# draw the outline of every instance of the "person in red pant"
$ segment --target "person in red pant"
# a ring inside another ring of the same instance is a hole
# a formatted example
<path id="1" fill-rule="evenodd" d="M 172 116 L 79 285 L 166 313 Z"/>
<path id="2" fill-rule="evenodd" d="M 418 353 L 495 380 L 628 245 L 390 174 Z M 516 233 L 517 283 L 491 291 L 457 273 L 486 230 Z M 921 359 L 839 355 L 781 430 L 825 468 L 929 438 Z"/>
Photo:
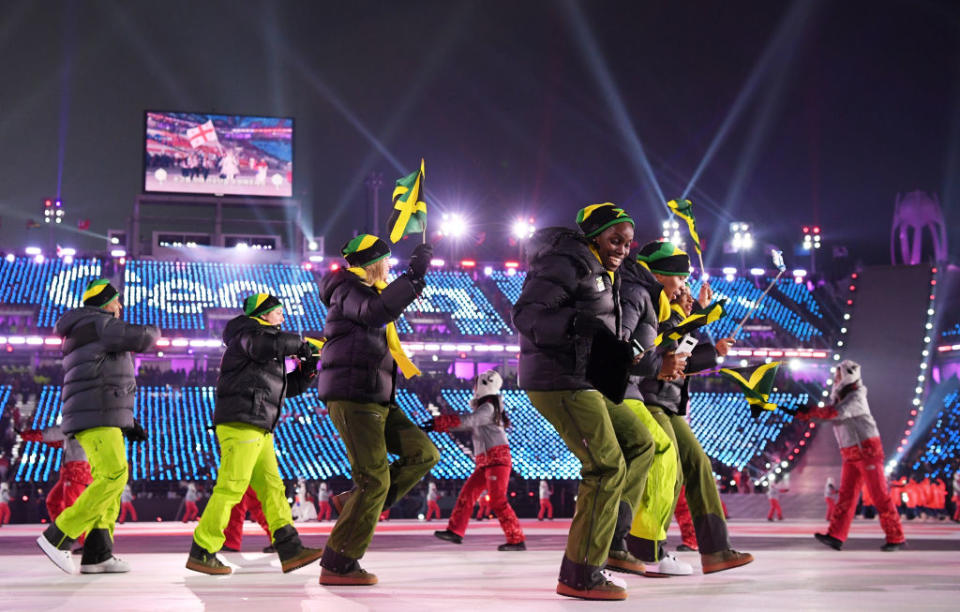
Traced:
<path id="1" fill-rule="evenodd" d="M 79 442 L 75 438 L 65 436 L 58 424 L 41 430 L 23 430 L 19 435 L 25 441 L 37 442 L 56 448 L 63 448 L 62 464 L 57 482 L 50 490 L 45 500 L 46 506 L 51 522 L 55 520 L 66 508 L 70 507 L 92 482 L 93 478 L 86 454 Z"/>
<path id="2" fill-rule="evenodd" d="M 330 495 L 327 484 L 325 482 L 321 482 L 318 489 L 317 502 L 318 500 L 318 507 L 317 520 L 320 521 L 329 520 L 331 517 L 331 512 Z"/>
<path id="3" fill-rule="evenodd" d="M 248 487 L 240 502 L 233 507 L 228 524 L 224 530 L 225 541 L 222 549 L 234 552 L 240 552 L 243 538 L 243 523 L 248 512 L 270 538 L 271 534 L 266 518 L 263 513 L 261 505 L 252 487 Z M 275 547 L 271 544 L 263 549 L 263 553 L 276 553 Z"/>
<path id="4" fill-rule="evenodd" d="M 490 496 L 487 490 L 485 488 L 480 494 L 478 501 L 478 506 L 476 516 L 477 520 L 482 520 L 489 517 L 491 511 L 490 506 Z"/>
<path id="5" fill-rule="evenodd" d="M 953 521 L 960 522 L 960 467 L 954 472 L 952 484 L 954 505 L 954 512 L 952 518 Z"/>
<path id="6" fill-rule="evenodd" d="M 431 521 L 434 515 L 438 518 L 442 517 L 440 508 L 438 502 L 439 495 L 436 483 L 432 481 L 428 483 L 426 521 Z"/>
<path id="7" fill-rule="evenodd" d="M 5 482 L 0 482 L 0 527 L 5 524 L 9 524 L 10 520 L 10 514 L 11 514 L 9 506 L 10 495 L 9 490 L 9 484 Z"/>
<path id="8" fill-rule="evenodd" d="M 553 490 L 545 480 L 541 480 L 539 484 L 539 505 L 538 520 L 543 520 L 545 513 L 549 520 L 553 520 L 553 506 L 550 498 L 553 492 Z"/>
<path id="9" fill-rule="evenodd" d="M 187 486 L 187 491 L 184 499 L 185 507 L 182 522 L 187 523 L 185 522 L 196 520 L 199 516 L 199 511 L 196 502 L 198 501 L 199 497 L 195 483 L 189 483 Z"/>
<path id="10" fill-rule="evenodd" d="M 802 419 L 823 419 L 832 421 L 841 452 L 842 461 L 840 493 L 827 532 L 814 534 L 818 541 L 837 550 L 841 549 L 847 537 L 856 508 L 857 494 L 865 481 L 877 506 L 881 526 L 887 538 L 881 550 L 894 551 L 905 547 L 905 540 L 899 516 L 889 497 L 884 471 L 884 456 L 878 430 L 867 403 L 867 389 L 862 383 L 860 364 L 845 359 L 835 370 L 833 390 L 830 395 L 831 405 L 817 408 L 807 408 L 797 414 Z"/>
<path id="11" fill-rule="evenodd" d="M 138 521 L 138 518 L 136 510 L 132 502 L 135 498 L 129 485 L 126 485 L 121 495 L 121 509 L 118 523 L 124 523 L 128 515 L 131 516 L 134 521 Z"/>
<path id="12" fill-rule="evenodd" d="M 779 521 L 783 521 L 783 514 L 780 502 L 780 498 L 782 494 L 788 491 L 788 489 L 782 487 L 779 482 L 771 482 L 768 488 L 767 495 L 770 506 L 767 518 L 768 521 L 773 521 L 775 515 Z M 724 512 L 726 515 L 726 511 L 724 508 Z"/>
<path id="13" fill-rule="evenodd" d="M 686 501 L 685 492 L 685 487 L 681 487 L 674 514 L 681 532 L 682 543 L 677 548 L 678 551 L 691 551 L 695 552 L 699 550 L 694 524 Z"/>
<path id="14" fill-rule="evenodd" d="M 826 519 L 828 521 L 830 520 L 835 507 L 838 496 L 838 490 L 835 485 L 832 477 L 827 477 L 824 489 L 824 498 L 827 506 Z"/>
<path id="15" fill-rule="evenodd" d="M 461 544 L 473 508 L 484 487 L 488 491 L 491 509 L 498 519 L 508 542 L 497 547 L 501 551 L 517 551 L 526 550 L 524 534 L 515 513 L 508 503 L 507 492 L 512 463 L 505 427 L 509 426 L 509 420 L 502 406 L 500 391 L 503 378 L 494 370 L 489 370 L 479 375 L 474 388 L 474 397 L 470 404 L 474 412 L 468 415 L 447 415 L 435 417 L 428 428 L 439 432 L 465 430 L 471 430 L 476 465 L 475 470 L 465 483 L 458 496 L 446 530 L 436 531 L 434 536 L 447 541 Z"/>

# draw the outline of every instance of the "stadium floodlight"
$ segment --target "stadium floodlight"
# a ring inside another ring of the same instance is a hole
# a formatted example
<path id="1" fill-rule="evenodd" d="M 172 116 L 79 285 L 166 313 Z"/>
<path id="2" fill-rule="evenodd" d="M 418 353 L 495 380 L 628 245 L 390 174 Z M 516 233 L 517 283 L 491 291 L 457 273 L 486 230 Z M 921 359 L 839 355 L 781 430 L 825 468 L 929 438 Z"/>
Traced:
<path id="1" fill-rule="evenodd" d="M 512 226 L 512 234 L 515 239 L 520 240 L 525 240 L 531 237 L 536 231 L 535 221 L 534 217 L 519 217 L 514 222 Z"/>
<path id="2" fill-rule="evenodd" d="M 680 232 L 680 227 L 678 221 L 675 219 L 669 219 L 662 222 L 662 237 L 664 241 L 668 241 L 679 247 L 684 247 L 684 241 Z"/>
<path id="3" fill-rule="evenodd" d="M 34 262 L 38 264 L 40 264 L 44 263 L 45 259 L 43 255 L 41 254 L 37 254 L 34 258 Z"/>
<path id="4" fill-rule="evenodd" d="M 74 256 L 76 255 L 76 249 L 69 247 L 59 247 L 57 252 L 59 257 Z"/>
<path id="5" fill-rule="evenodd" d="M 734 222 L 730 224 L 731 240 L 731 245 L 734 252 L 751 251 L 754 246 L 754 240 L 748 223 L 740 222 Z"/>
<path id="6" fill-rule="evenodd" d="M 109 252 L 111 256 L 117 258 L 121 258 L 126 256 L 126 252 L 125 249 L 113 249 Z"/>
<path id="7" fill-rule="evenodd" d="M 316 251 L 319 247 L 319 246 L 318 242 L 314 240 L 310 240 L 308 243 L 308 249 L 311 251 Z"/>
<path id="8" fill-rule="evenodd" d="M 445 263 L 445 259 L 435 258 L 430 260 L 430 265 L 434 267 L 444 267 Z"/>
<path id="9" fill-rule="evenodd" d="M 32 246 L 27 246 L 24 251 L 26 255 L 36 256 L 42 253 L 42 249 L 40 247 Z"/>
<path id="10" fill-rule="evenodd" d="M 754 276 L 762 276 L 765 274 L 765 270 L 762 268 L 751 268 L 750 270 L 750 274 Z"/>
<path id="11" fill-rule="evenodd" d="M 443 213 L 441 220 L 441 224 L 440 231 L 443 236 L 449 236 L 455 238 L 463 237 L 467 232 L 468 227 L 466 221 L 463 216 L 457 213 Z"/>
<path id="12" fill-rule="evenodd" d="M 9 253 L 5 256 L 5 260 L 9 263 L 13 263 L 16 259 L 16 257 L 13 253 Z"/>
<path id="13" fill-rule="evenodd" d="M 723 267 L 722 272 L 726 275 L 735 275 L 737 271 L 738 270 L 734 267 Z"/>

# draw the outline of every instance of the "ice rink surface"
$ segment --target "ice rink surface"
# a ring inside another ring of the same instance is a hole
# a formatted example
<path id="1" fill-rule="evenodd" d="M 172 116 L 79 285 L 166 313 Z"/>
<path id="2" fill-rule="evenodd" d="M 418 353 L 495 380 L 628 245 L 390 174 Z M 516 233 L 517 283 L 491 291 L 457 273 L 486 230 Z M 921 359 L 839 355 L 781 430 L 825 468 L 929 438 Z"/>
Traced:
<path id="1" fill-rule="evenodd" d="M 909 610 L 960 609 L 960 524 L 905 522 L 909 550 L 892 553 L 878 551 L 884 540 L 877 521 L 856 521 L 842 553 L 817 543 L 810 534 L 825 527 L 817 521 L 731 521 L 730 528 L 734 548 L 753 553 L 757 561 L 744 567 L 705 576 L 699 573 L 699 555 L 690 552 L 677 554 L 695 566 L 694 576 L 659 579 L 625 575 L 630 597 L 624 602 L 586 602 L 559 597 L 554 590 L 569 521 L 523 521 L 529 549 L 525 552 L 498 552 L 495 547 L 504 541 L 496 522 L 472 523 L 462 546 L 434 539 L 431 531 L 444 528 L 444 522 L 394 521 L 381 524 L 362 565 L 379 576 L 380 584 L 372 587 L 321 587 L 317 581 L 320 569 L 317 564 L 283 575 L 276 556 L 258 552 L 268 541 L 255 523 L 245 524 L 245 552 L 221 554 L 236 570 L 231 576 L 215 577 L 197 574 L 184 568 L 193 526 L 179 523 L 129 523 L 117 526 L 115 552 L 131 564 L 132 572 L 122 575 L 66 575 L 45 558 L 34 542 L 43 525 L 4 525 L 0 533 L 0 609 L 5 610 L 305 610 L 344 611 L 361 610 L 417 611 L 440 610 L 552 610 L 606 607 L 653 610 Z M 309 523 L 297 525 L 307 545 L 321 546 L 332 524 Z M 670 531 L 669 549 L 680 543 L 678 533 Z"/>

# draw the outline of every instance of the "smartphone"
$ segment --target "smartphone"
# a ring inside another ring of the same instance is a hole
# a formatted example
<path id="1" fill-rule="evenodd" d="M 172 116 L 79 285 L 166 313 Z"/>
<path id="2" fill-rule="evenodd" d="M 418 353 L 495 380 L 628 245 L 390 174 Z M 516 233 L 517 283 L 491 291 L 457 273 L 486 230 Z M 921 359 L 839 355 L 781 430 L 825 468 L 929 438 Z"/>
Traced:
<path id="1" fill-rule="evenodd" d="M 698 344 L 698 340 L 691 335 L 687 334 L 681 339 L 675 352 L 678 354 L 690 354 L 694 348 Z"/>

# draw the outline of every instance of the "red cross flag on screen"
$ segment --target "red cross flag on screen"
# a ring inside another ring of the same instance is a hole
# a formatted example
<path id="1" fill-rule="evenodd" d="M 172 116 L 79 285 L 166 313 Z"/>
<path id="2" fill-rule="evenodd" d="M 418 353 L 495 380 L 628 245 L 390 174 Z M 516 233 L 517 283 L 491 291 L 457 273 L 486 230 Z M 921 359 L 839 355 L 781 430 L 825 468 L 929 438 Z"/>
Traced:
<path id="1" fill-rule="evenodd" d="M 197 148 L 208 143 L 218 143 L 218 138 L 212 120 L 208 121 L 196 127 L 187 130 L 186 135 L 189 140 L 192 147 Z"/>

